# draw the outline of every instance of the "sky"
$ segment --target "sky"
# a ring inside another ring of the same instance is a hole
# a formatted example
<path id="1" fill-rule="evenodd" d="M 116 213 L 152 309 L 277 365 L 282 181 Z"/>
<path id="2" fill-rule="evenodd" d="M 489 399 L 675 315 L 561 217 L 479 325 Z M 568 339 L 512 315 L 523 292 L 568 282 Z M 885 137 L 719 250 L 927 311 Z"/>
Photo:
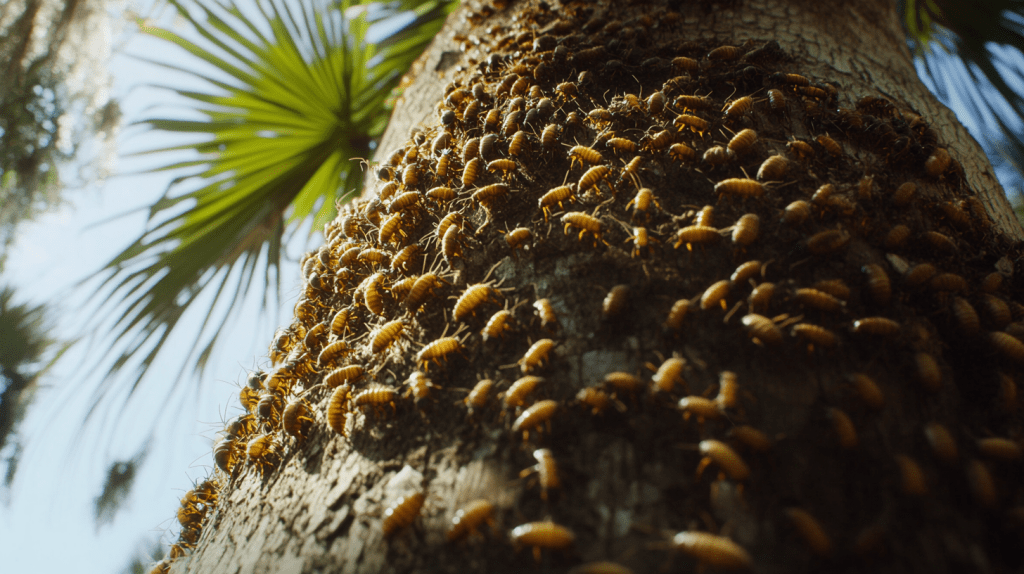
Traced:
<path id="1" fill-rule="evenodd" d="M 79 426 L 88 403 L 87 390 L 103 384 L 101 370 L 91 369 L 97 350 L 86 344 L 77 345 L 56 365 L 20 430 L 28 446 L 6 506 L 0 506 L 0 551 L 6 572 L 67 573 L 119 573 L 136 553 L 160 537 L 165 543 L 175 542 L 177 506 L 183 493 L 209 473 L 212 441 L 222 421 L 238 413 L 238 390 L 248 370 L 266 362 L 267 347 L 276 328 L 288 321 L 300 287 L 296 261 L 305 248 L 306 232 L 300 232 L 288 247 L 283 271 L 281 308 L 261 316 L 257 300 L 251 300 L 226 331 L 202 381 L 200 392 L 180 394 L 168 403 L 159 392 L 133 401 L 117 413 L 118 430 L 111 443 L 95 424 L 82 433 Z M 173 143 L 137 127 L 126 127 L 119 141 L 118 175 L 101 186 L 66 192 L 67 205 L 23 228 L 10 255 L 4 279 L 18 287 L 19 301 L 48 305 L 57 319 L 56 333 L 60 338 L 95 332 L 98 322 L 88 323 L 95 282 L 78 284 L 108 261 L 142 231 L 146 222 L 144 208 L 161 195 L 173 174 L 130 175 L 169 161 L 167 156 L 131 158 L 130 153 Z M 171 101 L 169 91 L 150 88 L 147 84 L 188 85 L 185 79 L 141 61 L 132 55 L 172 57 L 175 51 L 162 41 L 136 34 L 109 63 L 114 75 L 113 95 L 121 101 L 126 125 L 148 116 Z M 159 431 L 127 501 L 112 524 L 96 529 L 92 503 L 101 491 L 109 463 L 133 457 L 149 435 L 129 429 L 148 429 L 155 417 L 161 417 Z M 156 386 L 172 382 L 191 343 L 184 331 L 168 343 L 147 382 Z M 1001 179 L 1013 174 L 1000 168 Z M 129 214 L 110 221 L 112 214 Z"/>

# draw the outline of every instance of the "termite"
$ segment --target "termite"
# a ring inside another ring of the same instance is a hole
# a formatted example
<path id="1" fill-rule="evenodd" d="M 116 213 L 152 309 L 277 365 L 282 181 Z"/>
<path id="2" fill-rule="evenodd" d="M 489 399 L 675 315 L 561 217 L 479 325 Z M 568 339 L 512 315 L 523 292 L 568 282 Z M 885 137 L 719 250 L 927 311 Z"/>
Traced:
<path id="1" fill-rule="evenodd" d="M 470 315 L 475 314 L 475 309 L 488 300 L 499 304 L 500 292 L 487 284 L 481 283 L 468 287 L 458 299 L 453 310 L 453 316 L 456 321 L 463 321 Z"/>
<path id="2" fill-rule="evenodd" d="M 713 568 L 727 570 L 748 570 L 753 569 L 754 562 L 748 552 L 740 545 L 728 538 L 705 532 L 693 531 L 682 531 L 674 535 L 672 542 L 673 548 L 684 553 Z"/>
<path id="3" fill-rule="evenodd" d="M 549 421 L 558 409 L 559 403 L 553 400 L 542 400 L 532 405 L 521 413 L 514 422 L 512 426 L 512 432 L 523 432 L 524 440 L 528 439 L 530 431 Z"/>
<path id="4" fill-rule="evenodd" d="M 554 341 L 550 339 L 541 339 L 534 343 L 517 363 L 519 364 L 523 373 L 527 373 L 535 367 L 548 359 L 548 355 L 550 351 L 554 346 Z"/>
<path id="5" fill-rule="evenodd" d="M 575 536 L 571 530 L 566 527 L 548 521 L 546 522 L 532 522 L 518 526 L 512 530 L 509 537 L 514 546 L 519 547 L 525 545 L 532 546 L 535 559 L 539 561 L 541 557 L 541 548 L 554 549 L 566 549 L 575 542 Z"/>
<path id="6" fill-rule="evenodd" d="M 485 522 L 493 526 L 494 504 L 481 498 L 468 503 L 457 511 L 452 519 L 450 528 L 446 536 L 448 542 L 457 542 L 478 533 L 478 528 Z"/>
<path id="7" fill-rule="evenodd" d="M 700 452 L 704 457 L 698 466 L 697 475 L 699 476 L 706 467 L 712 463 L 716 464 L 731 480 L 738 481 L 746 480 L 750 473 L 749 467 L 733 449 L 723 442 L 709 439 L 701 441 L 698 446 Z"/>
<path id="8" fill-rule="evenodd" d="M 688 392 L 688 387 L 686 382 L 682 376 L 682 372 L 686 364 L 683 359 L 677 357 L 673 357 L 665 360 L 656 372 L 652 379 L 656 389 L 661 392 L 673 392 L 676 383 L 680 383 Z"/>
<path id="9" fill-rule="evenodd" d="M 546 380 L 541 377 L 529 375 L 521 378 L 515 381 L 504 394 L 503 401 L 507 407 L 519 407 L 523 405 L 527 396 L 541 383 Z"/>
<path id="10" fill-rule="evenodd" d="M 393 505 L 385 510 L 382 525 L 383 533 L 385 538 L 389 538 L 413 523 L 418 515 L 425 501 L 425 495 L 421 492 L 417 492 L 410 495 L 402 497 Z"/>
<path id="11" fill-rule="evenodd" d="M 525 477 L 533 473 L 537 473 L 539 482 L 541 489 L 541 498 L 547 502 L 549 491 L 559 488 L 561 485 L 557 462 L 551 450 L 547 449 L 536 449 L 533 453 L 534 458 L 537 460 L 537 464 L 524 470 L 520 474 L 520 478 Z"/>
<path id="12" fill-rule="evenodd" d="M 416 361 L 423 365 L 424 370 L 428 369 L 430 361 L 433 361 L 440 365 L 441 361 L 453 353 L 462 351 L 462 345 L 460 340 L 455 337 L 441 337 L 423 347 L 417 354 Z"/>
<path id="13" fill-rule="evenodd" d="M 601 240 L 601 223 L 599 219 L 585 213 L 579 212 L 570 212 L 563 215 L 561 220 L 565 227 L 564 232 L 567 233 L 572 226 L 580 229 L 579 238 L 581 241 L 583 236 L 589 233 L 594 236 L 595 240 Z"/>
<path id="14" fill-rule="evenodd" d="M 813 552 L 821 556 L 826 556 L 831 554 L 832 550 L 832 542 L 830 538 L 826 533 L 820 523 L 808 512 L 800 508 L 792 507 L 785 509 L 785 513 L 801 536 Z"/>
<path id="15" fill-rule="evenodd" d="M 400 336 L 404 329 L 404 324 L 402 320 L 398 319 L 389 322 L 379 327 L 372 337 L 370 347 L 371 352 L 375 354 L 381 353 L 390 347 Z"/>

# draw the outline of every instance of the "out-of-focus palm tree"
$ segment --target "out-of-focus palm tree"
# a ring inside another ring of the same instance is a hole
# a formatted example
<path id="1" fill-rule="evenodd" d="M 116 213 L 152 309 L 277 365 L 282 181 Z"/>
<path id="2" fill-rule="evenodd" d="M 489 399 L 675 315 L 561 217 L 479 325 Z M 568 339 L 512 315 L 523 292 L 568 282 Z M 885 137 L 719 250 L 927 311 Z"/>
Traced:
<path id="1" fill-rule="evenodd" d="M 246 14 L 230 1 L 197 6 L 171 2 L 203 42 L 197 44 L 169 30 L 147 27 L 143 30 L 179 46 L 220 72 L 207 76 L 188 64 L 153 63 L 195 76 L 213 88 L 208 92 L 173 90 L 194 102 L 201 119 L 153 118 L 144 122 L 154 129 L 196 136 L 196 142 L 153 151 L 195 151 L 197 158 L 170 164 L 163 169 L 188 169 L 149 210 L 150 228 L 99 272 L 105 299 L 101 312 L 117 316 L 109 343 L 117 349 L 111 375 L 134 363 L 132 394 L 184 313 L 205 291 L 215 294 L 189 358 L 183 359 L 181 376 L 188 367 L 201 374 L 222 329 L 241 300 L 255 284 L 266 306 L 271 290 L 279 290 L 279 268 L 283 235 L 313 217 L 313 230 L 333 217 L 336 203 L 358 195 L 362 177 L 358 159 L 369 156 L 387 120 L 388 100 L 399 79 L 436 33 L 455 3 L 438 0 L 405 0 L 384 4 L 346 1 L 326 6 L 292 5 L 275 0 L 258 2 L 259 15 Z M 962 110 L 977 119 L 994 112 L 1010 156 L 1024 150 L 1019 124 L 1024 105 L 1011 77 L 1020 78 L 1020 69 L 989 42 L 1009 48 L 1021 45 L 1022 2 L 1001 0 L 970 4 L 970 10 L 953 0 L 906 0 L 903 6 L 908 37 L 934 80 L 946 78 L 928 51 L 938 44 L 962 58 L 970 75 L 993 86 L 1008 104 L 993 104 L 991 96 L 969 95 L 972 106 Z M 370 27 L 404 11 L 415 16 L 376 45 L 368 42 Z M 94 410 L 112 386 L 104 385 L 94 393 Z M 223 298 L 228 309 L 217 321 L 212 310 Z"/>
<path id="2" fill-rule="evenodd" d="M 110 370 L 111 376 L 136 361 L 131 396 L 186 310 L 205 292 L 215 294 L 188 358 L 182 358 L 182 375 L 189 366 L 201 375 L 222 328 L 249 290 L 260 291 L 265 308 L 272 292 L 280 293 L 279 267 L 285 230 L 295 231 L 312 216 L 313 230 L 335 216 L 335 203 L 356 196 L 361 186 L 360 158 L 368 158 L 388 119 L 388 101 L 402 74 L 438 31 L 452 4 L 436 0 L 407 1 L 361 6 L 356 2 L 317 5 L 265 0 L 247 12 L 231 1 L 195 5 L 170 1 L 190 27 L 196 42 L 167 29 L 143 26 L 143 30 L 185 50 L 217 74 L 198 73 L 194 62 L 173 63 L 153 60 L 153 64 L 189 74 L 209 86 L 209 91 L 170 89 L 193 102 L 200 119 L 152 118 L 142 122 L 156 130 L 193 136 L 195 141 L 146 153 L 190 151 L 195 158 L 166 164 L 161 170 L 185 170 L 149 210 L 149 228 L 99 272 L 104 301 L 98 316 L 112 312 L 118 317 L 106 346 L 119 349 Z M 368 41 L 371 26 L 405 12 L 414 16 L 375 44 Z M 106 384 L 96 390 L 94 408 L 112 387 Z M 217 304 L 229 307 L 219 321 L 213 315 Z"/>
<path id="3" fill-rule="evenodd" d="M 0 291 L 0 451 L 4 451 L 6 445 L 14 443 L 6 459 L 7 470 L 4 483 L 8 485 L 13 479 L 21 449 L 16 437 L 17 426 L 22 419 L 43 375 L 67 349 L 69 344 L 60 342 L 49 335 L 51 328 L 47 320 L 44 307 L 14 303 L 15 291 L 9 287 L 3 287 Z"/>

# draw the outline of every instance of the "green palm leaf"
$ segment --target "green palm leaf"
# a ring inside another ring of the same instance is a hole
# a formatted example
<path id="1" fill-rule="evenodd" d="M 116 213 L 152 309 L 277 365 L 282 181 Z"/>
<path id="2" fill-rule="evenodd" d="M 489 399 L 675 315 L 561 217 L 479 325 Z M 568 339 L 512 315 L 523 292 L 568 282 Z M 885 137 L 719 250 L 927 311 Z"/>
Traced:
<path id="1" fill-rule="evenodd" d="M 916 56 L 921 59 L 927 77 L 936 87 L 938 95 L 948 102 L 957 93 L 960 113 L 966 112 L 969 122 L 980 127 L 982 144 L 989 150 L 996 150 L 1007 159 L 1017 172 L 1016 187 L 1024 187 L 1024 127 L 1024 93 L 1018 88 L 1024 80 L 1024 69 L 1021 65 L 1021 48 L 1024 44 L 1024 2 L 1017 0 L 979 0 L 973 3 L 954 0 L 904 0 L 904 23 Z M 935 58 L 930 52 L 937 46 L 957 58 Z"/>
<path id="2" fill-rule="evenodd" d="M 115 311 L 109 347 L 119 349 L 110 369 L 111 376 L 135 362 L 134 380 L 124 400 L 131 397 L 187 309 L 206 291 L 214 295 L 189 356 L 179 361 L 200 376 L 221 331 L 258 277 L 265 309 L 271 289 L 280 294 L 278 272 L 284 231 L 313 216 L 313 230 L 335 216 L 335 201 L 353 197 L 361 186 L 362 175 L 354 158 L 366 157 L 386 125 L 385 103 L 399 79 L 436 33 L 450 7 L 444 1 L 410 3 L 420 17 L 419 27 L 400 29 L 401 39 L 386 46 L 369 44 L 366 39 L 371 23 L 364 12 L 351 18 L 353 3 L 346 1 L 318 12 L 304 3 L 298 7 L 276 0 L 258 2 L 259 19 L 243 13 L 231 0 L 196 7 L 196 18 L 180 0 L 170 1 L 203 42 L 194 42 L 166 29 L 144 27 L 143 31 L 178 46 L 217 71 L 216 77 L 195 72 L 192 65 L 150 61 L 155 65 L 191 75 L 213 88 L 209 92 L 168 88 L 191 101 L 202 119 L 152 118 L 142 122 L 155 130 L 197 136 L 194 143 L 154 149 L 145 154 L 190 150 L 197 158 L 169 163 L 159 170 L 190 170 L 174 180 L 159 200 L 149 208 L 150 228 L 98 272 L 105 295 L 98 314 Z M 111 389 L 109 383 L 95 390 L 90 417 Z M 218 319 L 212 311 L 219 304 L 228 306 Z"/>

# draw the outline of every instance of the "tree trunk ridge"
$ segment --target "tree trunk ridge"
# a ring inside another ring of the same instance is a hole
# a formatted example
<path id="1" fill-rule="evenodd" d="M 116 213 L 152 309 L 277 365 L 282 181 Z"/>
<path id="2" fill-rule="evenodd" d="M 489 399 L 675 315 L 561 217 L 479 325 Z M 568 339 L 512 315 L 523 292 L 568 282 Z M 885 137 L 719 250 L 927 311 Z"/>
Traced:
<path id="1" fill-rule="evenodd" d="M 518 572 L 532 567 L 560 572 L 589 561 L 615 561 L 638 572 L 699 567 L 777 572 L 824 570 L 886 572 L 1019 571 L 1024 500 L 1020 455 L 1022 430 L 1017 391 L 1024 351 L 1016 224 L 978 146 L 918 81 L 890 3 L 762 2 L 676 5 L 531 2 L 460 7 L 411 75 L 380 148 L 365 198 L 347 206 L 326 230 L 327 245 L 303 263 L 304 287 L 293 324 L 270 346 L 276 366 L 258 385 L 270 399 L 242 390 L 252 415 L 220 444 L 219 502 L 198 506 L 205 520 L 184 530 L 171 572 Z M 274 393 L 286 400 L 320 383 L 306 398 L 314 421 L 283 424 L 305 429 L 301 439 L 281 430 Z M 481 498 L 494 510 L 466 540 L 447 542 L 455 511 Z M 495 385 L 480 403 L 466 396 L 484 378 Z"/>

